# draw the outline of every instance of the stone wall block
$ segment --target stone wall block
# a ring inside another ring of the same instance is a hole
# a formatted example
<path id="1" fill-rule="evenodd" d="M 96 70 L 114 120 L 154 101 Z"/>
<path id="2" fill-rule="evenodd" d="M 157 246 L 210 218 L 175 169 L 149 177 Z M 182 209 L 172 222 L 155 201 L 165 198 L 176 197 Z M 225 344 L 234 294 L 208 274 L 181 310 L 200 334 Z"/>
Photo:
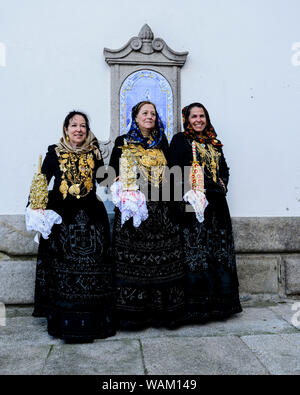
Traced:
<path id="1" fill-rule="evenodd" d="M 291 296 L 300 295 L 300 267 L 299 218 L 293 217 L 285 218 L 233 218 L 233 224 L 237 256 L 237 268 L 241 294 Z M 38 246 L 34 241 L 35 232 L 26 232 L 24 215 L 1 215 L 0 220 L 0 302 L 11 304 L 27 304 L 33 302 L 36 258 Z M 110 224 L 112 231 L 114 215 L 110 206 L 109 215 Z"/>
<path id="2" fill-rule="evenodd" d="M 294 254 L 296 255 L 284 256 L 283 259 L 285 269 L 286 285 L 286 294 L 289 295 L 300 295 L 300 254 Z"/>
<path id="3" fill-rule="evenodd" d="M 235 238 L 235 244 L 237 252 L 248 253 L 275 253 L 300 252 L 300 217 L 250 217 L 235 217 L 232 219 Z"/>
<path id="4" fill-rule="evenodd" d="M 270 253 L 300 253 L 300 218 L 296 217 L 260 218 L 235 217 L 232 219 L 235 238 L 235 244 L 237 253 L 255 253 L 259 254 Z M 34 241 L 35 232 L 26 232 L 25 219 L 24 215 L 0 215 L 0 252 L 10 255 L 36 255 L 38 246 Z M 109 217 L 112 226 L 114 213 L 109 205 Z"/>
<path id="5" fill-rule="evenodd" d="M 0 215 L 0 251 L 6 254 L 11 255 L 37 255 L 38 244 L 34 242 L 35 232 L 29 232 L 26 230 L 25 219 L 25 215 Z"/>
<path id="6" fill-rule="evenodd" d="M 35 260 L 8 260 L 6 261 L 0 261 L 0 302 L 7 304 L 32 304 L 34 299 L 35 274 L 36 262 Z"/>
<path id="7" fill-rule="evenodd" d="M 237 270 L 240 287 L 239 289 L 241 293 L 252 294 L 278 294 L 278 262 L 280 258 L 279 256 L 257 255 L 237 255 Z"/>

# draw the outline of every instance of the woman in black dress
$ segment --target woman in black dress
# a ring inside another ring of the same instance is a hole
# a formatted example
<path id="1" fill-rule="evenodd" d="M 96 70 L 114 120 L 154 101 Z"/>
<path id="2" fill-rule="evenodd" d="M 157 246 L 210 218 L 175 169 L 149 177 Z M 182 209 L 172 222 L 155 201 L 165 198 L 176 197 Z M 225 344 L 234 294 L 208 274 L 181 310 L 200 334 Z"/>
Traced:
<path id="1" fill-rule="evenodd" d="M 188 317 L 190 323 L 201 323 L 213 318 L 223 318 L 242 311 L 239 299 L 235 254 L 231 220 L 226 198 L 229 171 L 223 154 L 221 142 L 218 140 L 207 111 L 201 103 L 193 103 L 182 110 L 184 131 L 179 133 L 174 136 L 170 145 L 169 156 L 169 167 L 180 166 L 183 175 L 184 168 L 191 167 L 194 158 L 201 167 L 205 194 L 208 204 L 204 212 L 204 220 L 198 219 L 188 203 L 183 202 L 177 204 L 181 227 L 185 257 L 185 263 L 187 272 L 186 283 L 186 296 Z M 183 179 L 179 182 L 175 183 L 175 187 L 182 188 L 185 180 L 185 191 L 191 187 L 186 185 L 191 183 L 191 173 L 186 172 L 188 180 Z M 193 149 L 195 154 L 193 159 Z"/>
<path id="2" fill-rule="evenodd" d="M 123 190 L 132 197 L 144 190 L 146 199 L 147 213 L 138 213 L 138 222 L 136 217 L 124 220 L 122 209 L 116 208 L 113 233 L 112 249 L 116 272 L 117 298 L 116 307 L 119 327 L 125 329 L 138 329 L 150 326 L 174 328 L 183 323 L 184 317 L 184 269 L 179 227 L 171 218 L 169 202 L 164 202 L 161 195 L 163 175 L 166 164 L 168 144 L 162 125 L 154 104 L 145 100 L 132 108 L 132 119 L 130 131 L 126 134 L 117 138 L 111 156 L 110 163 L 123 185 Z M 157 199 L 153 199 L 150 188 L 155 195 Z M 137 180 L 140 188 L 138 191 Z"/>
<path id="3" fill-rule="evenodd" d="M 49 334 L 70 341 L 85 342 L 97 338 L 104 338 L 115 334 L 114 315 L 114 300 L 115 294 L 112 284 L 112 267 L 109 255 L 110 241 L 109 221 L 103 202 L 98 199 L 96 193 L 96 171 L 103 163 L 97 140 L 90 130 L 87 116 L 80 112 L 71 112 L 64 121 L 63 135 L 58 144 L 49 146 L 41 170 L 49 182 L 55 176 L 53 190 L 49 191 L 47 210 L 52 210 L 61 216 L 62 222 L 53 226 L 49 239 L 40 238 L 37 261 L 34 309 L 33 316 L 47 317 Z"/>

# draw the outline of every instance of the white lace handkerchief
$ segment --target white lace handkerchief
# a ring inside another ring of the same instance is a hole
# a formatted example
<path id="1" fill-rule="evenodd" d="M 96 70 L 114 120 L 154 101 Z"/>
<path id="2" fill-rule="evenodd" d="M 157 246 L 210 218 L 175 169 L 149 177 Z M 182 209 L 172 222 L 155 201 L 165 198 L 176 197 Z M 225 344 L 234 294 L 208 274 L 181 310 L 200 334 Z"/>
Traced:
<path id="1" fill-rule="evenodd" d="M 141 191 L 137 190 L 123 190 L 123 186 L 121 181 L 115 181 L 111 186 L 112 200 L 115 206 L 120 210 L 121 214 L 121 225 L 123 225 L 128 219 L 133 218 L 133 224 L 135 227 L 139 227 L 142 221 L 146 220 L 148 217 L 148 212 L 145 195 Z"/>
<path id="2" fill-rule="evenodd" d="M 53 210 L 34 210 L 27 206 L 25 212 L 26 228 L 28 232 L 33 230 L 41 233 L 41 234 L 44 239 L 48 239 L 53 225 L 62 223 L 62 217 Z M 37 237 L 35 237 L 34 241 L 38 242 Z"/>
<path id="3" fill-rule="evenodd" d="M 204 221 L 204 211 L 208 204 L 208 202 L 204 193 L 200 191 L 194 190 L 189 190 L 183 197 L 184 201 L 185 201 L 191 204 L 195 212 L 196 216 L 197 219 L 200 223 Z"/>

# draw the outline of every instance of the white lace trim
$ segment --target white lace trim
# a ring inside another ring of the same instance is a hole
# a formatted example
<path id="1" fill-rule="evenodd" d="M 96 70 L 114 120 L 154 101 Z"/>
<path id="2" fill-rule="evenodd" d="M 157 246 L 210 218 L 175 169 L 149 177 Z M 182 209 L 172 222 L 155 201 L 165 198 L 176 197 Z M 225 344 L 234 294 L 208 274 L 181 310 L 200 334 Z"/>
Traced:
<path id="1" fill-rule="evenodd" d="M 148 212 L 145 195 L 141 191 L 137 190 L 123 190 L 123 185 L 121 181 L 115 181 L 111 186 L 112 200 L 115 206 L 120 210 L 121 214 L 121 225 L 123 225 L 128 219 L 133 218 L 133 224 L 135 227 L 139 227 L 142 221 L 146 220 L 148 217 Z"/>
<path id="2" fill-rule="evenodd" d="M 204 221 L 204 211 L 208 204 L 208 202 L 204 193 L 200 191 L 194 190 L 189 190 L 183 197 L 184 201 L 185 201 L 191 204 L 195 212 L 196 217 L 197 219 L 200 223 Z"/>
<path id="3" fill-rule="evenodd" d="M 25 215 L 26 227 L 27 231 L 31 231 L 33 230 L 41 233 L 44 239 L 48 239 L 53 225 L 62 223 L 62 219 L 60 215 L 58 215 L 55 211 L 51 210 L 34 210 L 29 207 L 27 207 L 25 211 Z M 37 234 L 34 240 L 38 242 Z"/>

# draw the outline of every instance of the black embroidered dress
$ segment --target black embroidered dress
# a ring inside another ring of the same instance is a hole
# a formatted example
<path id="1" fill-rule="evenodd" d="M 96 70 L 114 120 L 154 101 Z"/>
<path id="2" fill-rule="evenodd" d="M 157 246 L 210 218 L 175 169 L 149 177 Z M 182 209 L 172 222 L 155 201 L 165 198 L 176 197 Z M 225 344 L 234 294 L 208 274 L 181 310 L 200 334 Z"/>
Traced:
<path id="1" fill-rule="evenodd" d="M 68 193 L 65 199 L 59 189 L 62 179 L 62 173 L 54 145 L 49 146 L 42 168 L 42 173 L 46 175 L 48 183 L 55 176 L 53 190 L 49 192 L 49 198 L 47 209 L 55 210 L 62 218 L 62 224 L 53 226 L 49 239 L 40 238 L 37 261 L 34 310 L 33 315 L 47 317 L 49 334 L 70 341 L 89 341 L 95 338 L 103 338 L 114 335 L 115 331 L 114 322 L 114 299 L 115 295 L 112 283 L 112 266 L 109 254 L 110 242 L 110 235 L 108 218 L 103 202 L 98 199 L 96 194 L 95 175 L 98 168 L 103 165 L 103 160 L 97 160 L 93 153 L 94 166 L 92 180 L 93 185 L 89 193 L 78 199 Z"/>
<path id="2" fill-rule="evenodd" d="M 239 299 L 234 243 L 231 220 L 226 198 L 226 191 L 220 182 L 221 178 L 227 189 L 229 171 L 221 147 L 212 147 L 220 153 L 219 164 L 215 183 L 209 169 L 205 167 L 204 176 L 204 186 L 206 190 L 206 197 L 209 203 L 205 210 L 203 223 L 199 223 L 193 211 L 186 212 L 187 203 L 175 203 L 180 221 L 182 237 L 185 255 L 185 264 L 187 272 L 185 293 L 186 291 L 187 309 L 190 323 L 201 323 L 213 318 L 223 318 L 242 311 Z M 193 159 L 192 148 L 192 139 L 181 132 L 174 136 L 170 145 L 169 156 L 169 166 L 180 166 L 183 172 L 185 167 L 190 167 Z M 198 151 L 197 159 L 201 166 L 201 157 Z M 178 182 L 176 188 L 182 188 L 182 182 Z M 204 149 L 208 150 L 207 143 Z"/>
<path id="3" fill-rule="evenodd" d="M 185 315 L 184 304 L 184 277 L 183 254 L 178 226 L 171 217 L 169 203 L 161 200 L 152 202 L 149 198 L 147 205 L 149 217 L 143 221 L 139 227 L 134 227 L 132 218 L 121 225 L 121 214 L 119 209 L 115 208 L 115 214 L 112 245 L 112 250 L 116 271 L 117 299 L 116 307 L 119 327 L 125 329 L 138 329 L 150 326 L 158 327 L 162 326 L 170 328 L 175 328 L 184 322 Z M 117 138 L 111 155 L 110 164 L 119 176 L 119 162 L 122 152 L 121 148 L 124 144 L 125 135 Z M 166 157 L 169 144 L 164 134 L 161 144 L 156 148 L 162 150 Z"/>

